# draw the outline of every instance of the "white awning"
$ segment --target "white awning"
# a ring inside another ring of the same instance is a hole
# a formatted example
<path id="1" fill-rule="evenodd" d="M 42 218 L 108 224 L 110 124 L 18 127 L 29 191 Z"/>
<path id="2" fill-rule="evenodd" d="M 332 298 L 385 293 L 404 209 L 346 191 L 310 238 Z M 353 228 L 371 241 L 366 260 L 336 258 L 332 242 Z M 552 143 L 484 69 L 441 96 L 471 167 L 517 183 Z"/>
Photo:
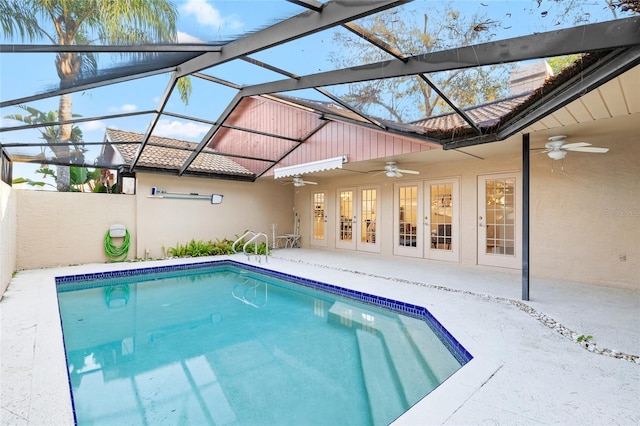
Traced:
<path id="1" fill-rule="evenodd" d="M 342 156 L 336 157 L 290 166 L 278 168 L 274 168 L 274 177 L 275 179 L 300 175 L 316 172 L 337 169 L 342 169 L 342 164 L 347 162 L 347 155 Z"/>

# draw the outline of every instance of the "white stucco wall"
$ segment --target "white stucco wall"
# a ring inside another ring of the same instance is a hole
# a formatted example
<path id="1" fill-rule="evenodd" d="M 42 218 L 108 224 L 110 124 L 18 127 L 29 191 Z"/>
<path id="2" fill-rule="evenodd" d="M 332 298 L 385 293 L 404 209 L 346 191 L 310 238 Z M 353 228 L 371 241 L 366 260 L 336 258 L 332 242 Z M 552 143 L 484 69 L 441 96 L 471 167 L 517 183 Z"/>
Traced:
<path id="1" fill-rule="evenodd" d="M 581 281 L 619 287 L 640 289 L 640 134 L 614 140 L 603 140 L 601 135 L 594 136 L 593 145 L 604 145 L 611 148 L 607 154 L 590 154 L 570 153 L 564 161 L 564 171 L 560 162 L 555 162 L 553 173 L 550 161 L 532 161 L 531 216 L 531 272 L 539 276 Z"/>
<path id="2" fill-rule="evenodd" d="M 143 258 L 162 258 L 164 249 L 193 240 L 206 240 L 231 239 L 249 229 L 270 234 L 270 223 L 276 223 L 278 232 L 293 232 L 292 189 L 270 179 L 255 183 L 176 177 L 140 173 L 136 195 L 93 194 L 89 193 L 63 193 L 27 190 L 12 190 L 18 199 L 6 209 L 8 219 L 3 219 L 2 236 L 3 247 L 10 247 L 14 228 L 17 242 L 16 255 L 1 256 L 5 263 L 17 258 L 15 263 L 2 268 L 7 270 L 9 278 L 15 269 L 29 269 L 55 266 L 109 261 L 104 252 L 104 237 L 110 226 L 116 223 L 124 224 L 130 232 L 131 242 L 128 259 Z M 208 201 L 176 199 L 159 199 L 149 197 L 152 186 L 171 192 L 208 194 L 217 193 L 225 195 L 221 205 L 213 205 Z M 3 201 L 11 189 L 3 187 Z"/>
<path id="3" fill-rule="evenodd" d="M 86 263 L 107 262 L 108 260 L 104 252 L 104 237 L 111 224 L 119 223 L 124 224 L 133 236 L 136 235 L 136 222 L 135 197 L 129 195 L 82 193 L 64 193 L 20 189 L 16 191 L 18 201 L 17 218 L 17 269 L 28 269 Z M 135 253 L 135 238 L 131 238 L 129 260 Z"/>
<path id="4" fill-rule="evenodd" d="M 253 183 L 213 179 L 205 179 L 185 177 L 178 178 L 164 175 L 137 173 L 137 181 L 136 208 L 138 216 L 137 257 L 143 258 L 147 255 L 152 258 L 162 258 L 162 248 L 175 247 L 177 243 L 184 244 L 193 239 L 203 241 L 229 239 L 242 235 L 246 230 L 266 233 L 271 240 L 270 223 L 276 223 L 278 232 L 292 232 L 293 224 L 293 193 L 291 187 L 284 187 L 278 182 L 274 182 L 273 178 Z M 206 200 L 162 199 L 150 197 L 152 187 L 174 193 L 223 194 L 223 203 L 215 206 Z"/>
<path id="5" fill-rule="evenodd" d="M 11 187 L 3 182 L 0 182 L 0 298 L 9 284 L 13 273 L 16 269 L 16 252 L 17 248 L 16 241 L 17 212 L 16 205 L 17 207 L 15 192 Z"/>
<path id="6" fill-rule="evenodd" d="M 545 154 L 532 154 L 530 185 L 530 276 L 591 283 L 621 288 L 640 289 L 640 136 L 636 135 L 604 141 L 601 134 L 585 141 L 597 146 L 605 145 L 611 148 L 608 154 L 570 153 L 563 162 L 550 160 Z M 380 256 L 393 257 L 393 184 L 400 181 L 432 180 L 454 177 L 460 177 L 460 264 L 468 266 L 478 265 L 478 215 L 477 196 L 478 177 L 484 174 L 522 171 L 521 156 L 517 154 L 489 159 L 475 159 L 413 167 L 421 172 L 419 176 L 404 176 L 402 180 L 376 176 L 357 174 L 347 177 L 320 180 L 321 185 L 296 188 L 295 207 L 301 218 L 302 247 L 308 247 L 312 215 L 311 206 L 311 192 L 325 191 L 327 195 L 326 249 L 336 250 L 336 209 L 337 189 L 343 187 L 363 187 L 369 185 L 380 185 L 378 213 L 381 225 L 379 236 L 381 240 Z"/>
<path id="7" fill-rule="evenodd" d="M 278 235 L 293 232 L 295 207 L 301 221 L 302 247 L 309 247 L 312 191 L 326 191 L 327 231 L 326 247 L 315 247 L 336 250 L 336 188 L 379 185 L 380 256 L 393 257 L 393 190 L 395 182 L 415 180 L 424 181 L 455 177 L 460 179 L 460 248 L 459 265 L 478 266 L 477 221 L 478 212 L 477 199 L 478 177 L 485 174 L 520 171 L 522 166 L 519 153 L 494 158 L 432 163 L 414 167 L 421 171 L 419 176 L 405 175 L 401 180 L 359 173 L 313 179 L 320 183 L 298 188 L 267 178 L 251 183 L 138 173 L 137 195 L 121 195 L 62 193 L 12 189 L 4 185 L 0 194 L 2 202 L 2 282 L 5 286 L 14 270 L 107 261 L 103 248 L 104 233 L 112 223 L 124 223 L 132 235 L 130 258 L 161 258 L 164 249 L 195 240 L 231 239 L 249 229 L 270 234 L 270 224 L 276 222 Z M 604 155 L 572 153 L 562 162 L 554 162 L 543 154 L 531 156 L 531 207 L 530 276 L 591 283 L 624 288 L 640 289 L 640 153 L 640 135 L 633 134 L 603 143 L 602 135 L 594 135 L 586 142 L 611 147 L 610 152 Z M 224 194 L 224 203 L 212 206 L 208 201 L 150 198 L 151 187 L 177 193 Z"/>

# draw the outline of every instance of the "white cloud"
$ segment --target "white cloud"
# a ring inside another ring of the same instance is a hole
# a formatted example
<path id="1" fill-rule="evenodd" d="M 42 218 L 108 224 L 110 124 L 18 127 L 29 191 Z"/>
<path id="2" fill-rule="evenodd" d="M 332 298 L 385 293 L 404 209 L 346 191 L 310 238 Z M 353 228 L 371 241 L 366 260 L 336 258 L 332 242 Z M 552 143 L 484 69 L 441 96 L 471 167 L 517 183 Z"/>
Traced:
<path id="1" fill-rule="evenodd" d="M 188 140 L 200 139 L 210 128 L 210 126 L 201 124 L 178 121 L 172 121 L 164 119 L 165 120 L 159 120 L 155 128 L 154 134 L 158 136 L 170 137 L 172 138 Z"/>
<path id="2" fill-rule="evenodd" d="M 182 7 L 181 9 L 184 15 L 193 15 L 200 25 L 211 27 L 217 30 L 229 29 L 234 30 L 241 28 L 244 24 L 233 15 L 223 17 L 219 11 L 205 0 L 188 0 Z"/>
<path id="3" fill-rule="evenodd" d="M 78 126 L 83 132 L 84 133 L 92 131 L 101 130 L 105 129 L 106 128 L 106 124 L 99 120 L 95 120 L 97 121 L 92 121 L 80 123 L 79 122 Z"/>
<path id="4" fill-rule="evenodd" d="M 121 112 L 132 112 L 137 110 L 138 109 L 137 105 L 131 104 L 126 104 L 119 106 L 109 107 L 108 111 L 116 113 Z"/>

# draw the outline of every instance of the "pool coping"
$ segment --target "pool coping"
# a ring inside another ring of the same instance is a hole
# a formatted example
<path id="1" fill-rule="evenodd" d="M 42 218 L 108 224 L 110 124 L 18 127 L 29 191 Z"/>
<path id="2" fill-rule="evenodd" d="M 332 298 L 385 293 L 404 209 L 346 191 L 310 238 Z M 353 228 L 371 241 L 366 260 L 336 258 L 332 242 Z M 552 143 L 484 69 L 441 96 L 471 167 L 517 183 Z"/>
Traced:
<path id="1" fill-rule="evenodd" d="M 56 289 L 59 293 L 61 287 L 68 287 L 63 291 L 70 291 L 103 286 L 106 284 L 88 283 L 84 286 L 78 283 L 91 281 L 129 278 L 153 274 L 189 271 L 224 266 L 232 266 L 246 270 L 257 272 L 289 282 L 351 299 L 367 304 L 387 309 L 425 321 L 431 329 L 463 367 L 474 358 L 465 347 L 424 307 L 334 285 L 319 281 L 239 262 L 229 259 L 218 260 L 175 265 L 167 265 L 134 269 L 99 272 L 87 274 L 55 276 Z"/>
<path id="2" fill-rule="evenodd" d="M 514 424 L 553 423 L 636 423 L 640 416 L 632 389 L 637 389 L 640 378 L 637 359 L 633 362 L 595 354 L 559 331 L 557 327 L 520 307 L 529 304 L 541 315 L 558 320 L 572 329 L 609 342 L 610 347 L 624 346 L 625 352 L 636 353 L 637 343 L 629 344 L 629 336 L 637 335 L 637 306 L 639 294 L 633 291 L 604 289 L 579 283 L 536 280 L 535 301 L 524 304 L 519 301 L 519 277 L 484 270 L 479 271 L 414 261 L 386 262 L 376 256 L 333 254 L 323 251 L 291 249 L 280 251 L 266 262 L 256 263 L 240 255 L 211 257 L 207 259 L 231 259 L 265 268 L 317 279 L 427 307 L 474 356 L 472 360 L 395 421 L 392 425 L 500 423 Z M 63 384 L 68 380 L 56 297 L 55 276 L 157 265 L 185 264 L 204 261 L 208 258 L 175 258 L 143 262 L 86 264 L 22 271 L 14 277 L 0 304 L 2 319 L 2 405 L 0 409 L 0 423 L 10 425 L 72 425 L 73 421 L 69 389 Z"/>
<path id="3" fill-rule="evenodd" d="M 162 265 L 142 268 L 136 263 L 112 264 L 93 264 L 27 271 L 27 275 L 41 276 L 37 281 L 37 285 L 17 286 L 18 291 L 24 293 L 21 298 L 33 298 L 34 303 L 29 304 L 29 313 L 17 306 L 20 311 L 20 326 L 31 330 L 28 336 L 23 336 L 21 330 L 11 339 L 3 338 L 3 351 L 6 340 L 25 352 L 17 367 L 24 369 L 29 378 L 16 373 L 21 382 L 7 388 L 3 384 L 3 400 L 7 391 L 13 392 L 3 403 L 3 417 L 13 420 L 6 424 L 36 424 L 49 425 L 75 424 L 75 420 L 57 297 L 57 283 L 79 281 L 106 275 L 127 276 L 136 274 L 141 269 L 149 271 L 190 269 L 200 267 L 208 262 L 193 258 L 156 261 Z M 483 352 L 472 340 L 467 343 L 472 347 L 475 357 L 391 423 L 396 425 L 424 423 L 425 412 L 429 413 L 429 423 L 442 424 L 485 382 L 494 374 L 496 367 L 492 364 L 477 358 Z M 229 257 L 211 262 L 216 264 L 227 261 L 250 269 L 256 267 L 243 257 Z M 267 271 L 276 275 L 297 276 L 278 271 L 279 266 L 269 263 L 258 268 L 262 271 Z M 21 276 L 20 280 L 32 281 L 28 276 Z M 101 272 L 81 273 L 82 270 L 89 270 Z M 314 280 L 298 277 L 309 282 Z M 38 402 L 32 402 L 35 397 Z"/>

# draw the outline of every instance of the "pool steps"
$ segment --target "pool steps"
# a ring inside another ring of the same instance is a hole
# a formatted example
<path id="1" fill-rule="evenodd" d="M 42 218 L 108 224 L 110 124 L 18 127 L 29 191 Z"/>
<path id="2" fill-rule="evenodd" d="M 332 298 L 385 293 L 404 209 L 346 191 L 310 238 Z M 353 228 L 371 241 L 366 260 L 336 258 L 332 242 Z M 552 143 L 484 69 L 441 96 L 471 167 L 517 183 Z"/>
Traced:
<path id="1" fill-rule="evenodd" d="M 437 337 L 425 324 L 423 320 L 398 315 L 399 321 L 385 317 L 372 315 L 370 311 L 364 311 L 337 301 L 330 309 L 328 318 L 330 322 L 351 328 L 355 328 L 364 378 L 369 400 L 372 419 L 374 424 L 387 424 L 396 417 L 391 413 L 395 412 L 396 416 L 405 411 L 425 396 L 461 366 L 453 355 L 444 347 Z M 394 396 L 384 390 L 384 384 L 393 381 L 401 392 Z M 392 406 L 385 410 L 380 402 L 384 400 Z"/>
<path id="2" fill-rule="evenodd" d="M 387 424 L 392 419 L 396 418 L 398 414 L 406 411 L 408 404 L 403 395 L 384 391 L 388 383 L 397 380 L 394 376 L 395 374 L 390 365 L 384 343 L 380 337 L 361 329 L 356 329 L 356 333 L 360 355 L 360 360 L 369 401 L 370 413 L 372 420 L 372 424 Z"/>

